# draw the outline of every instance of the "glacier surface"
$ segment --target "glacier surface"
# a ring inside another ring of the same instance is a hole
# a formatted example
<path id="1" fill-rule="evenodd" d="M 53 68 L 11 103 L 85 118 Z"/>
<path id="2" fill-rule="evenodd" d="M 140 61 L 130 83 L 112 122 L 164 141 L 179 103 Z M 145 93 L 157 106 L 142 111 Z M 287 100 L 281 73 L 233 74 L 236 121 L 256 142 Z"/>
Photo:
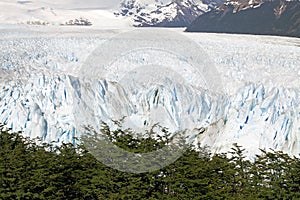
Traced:
<path id="1" fill-rule="evenodd" d="M 147 87 L 137 86 L 142 92 L 137 92 L 134 97 L 134 101 L 126 96 L 121 86 L 116 83 L 104 80 L 100 80 L 93 83 L 93 87 L 86 87 L 80 76 L 80 71 L 84 62 L 92 52 L 108 38 L 123 31 L 111 30 L 103 30 L 87 31 L 82 29 L 66 31 L 62 34 L 57 34 L 48 30 L 35 31 L 20 29 L 5 29 L 1 28 L 0 75 L 0 121 L 16 131 L 23 131 L 25 135 L 33 138 L 39 137 L 46 142 L 76 142 L 74 138 L 80 138 L 81 134 L 78 127 L 78 123 L 91 123 L 90 119 L 105 120 L 121 117 L 116 115 L 121 107 L 120 113 L 127 113 L 131 122 L 135 122 L 138 126 L 142 125 L 147 126 L 160 120 L 159 116 L 164 114 L 163 125 L 174 131 L 183 121 L 181 113 L 185 113 L 191 119 L 190 124 L 196 128 L 205 127 L 207 131 L 201 135 L 196 135 L 195 140 L 211 147 L 212 152 L 220 152 L 228 150 L 235 142 L 246 148 L 247 154 L 251 157 L 259 152 L 259 148 L 281 150 L 297 156 L 300 152 L 300 109 L 299 105 L 300 47 L 300 40 L 296 38 L 202 33 L 184 33 L 179 29 L 173 30 L 188 37 L 199 44 L 212 60 L 220 75 L 224 89 L 224 96 L 217 99 L 203 91 L 192 88 L 185 88 L 177 83 L 170 83 L 169 89 L 163 86 Z M 99 124 L 91 124 L 97 128 Z M 123 105 L 118 107 L 112 105 Z"/>

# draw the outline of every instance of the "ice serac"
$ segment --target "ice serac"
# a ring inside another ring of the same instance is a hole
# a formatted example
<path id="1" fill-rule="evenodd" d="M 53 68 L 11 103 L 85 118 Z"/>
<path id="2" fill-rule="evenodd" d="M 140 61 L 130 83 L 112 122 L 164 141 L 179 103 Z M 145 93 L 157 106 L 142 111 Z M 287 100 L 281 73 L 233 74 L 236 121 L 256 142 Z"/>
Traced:
<path id="1" fill-rule="evenodd" d="M 206 132 L 200 135 L 195 131 L 191 133 L 191 138 L 197 138 L 202 144 L 211 146 L 213 153 L 228 150 L 235 141 L 245 147 L 249 156 L 259 153 L 259 148 L 271 148 L 284 151 L 297 156 L 300 152 L 300 123 L 299 92 L 300 58 L 299 39 L 272 37 L 224 35 L 214 34 L 187 34 L 202 46 L 214 61 L 223 79 L 225 90 L 224 96 L 214 96 L 204 91 L 191 87 L 184 87 L 177 83 L 171 83 L 167 89 L 163 85 L 144 88 L 140 86 L 133 99 L 128 97 L 120 84 L 103 80 L 95 81 L 90 87 L 86 87 L 88 83 L 82 80 L 78 72 L 87 57 L 104 40 L 98 35 L 92 33 L 89 37 L 77 36 L 56 38 L 52 37 L 26 38 L 11 38 L 0 41 L 2 49 L 0 56 L 0 121 L 16 131 L 24 131 L 25 136 L 36 137 L 41 137 L 44 142 L 76 142 L 75 137 L 80 138 L 81 134 L 78 128 L 78 120 L 99 129 L 98 119 L 108 121 L 112 118 L 118 118 L 116 109 L 124 109 L 121 111 L 129 116 L 124 121 L 137 126 L 149 126 L 157 120 L 163 120 L 162 125 L 174 130 L 184 123 L 192 128 L 206 127 Z M 158 118 L 163 115 L 163 119 Z"/>

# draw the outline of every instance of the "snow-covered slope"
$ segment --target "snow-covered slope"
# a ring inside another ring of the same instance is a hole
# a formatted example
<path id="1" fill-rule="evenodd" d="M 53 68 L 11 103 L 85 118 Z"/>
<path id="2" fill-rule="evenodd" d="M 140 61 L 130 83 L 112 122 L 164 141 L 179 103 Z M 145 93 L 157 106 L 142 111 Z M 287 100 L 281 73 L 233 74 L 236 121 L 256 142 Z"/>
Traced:
<path id="1" fill-rule="evenodd" d="M 202 0 L 125 0 L 121 1 L 113 0 L 114 1 L 106 0 L 102 1 L 92 0 L 80 1 L 82 0 L 66 0 L 62 1 L 56 0 L 44 0 L 40 1 L 36 0 L 29 1 L 23 0 L 0 0 L 0 7 L 1 11 L 0 16 L 0 24 L 19 24 L 42 25 L 90 25 L 103 28 L 122 28 L 130 26 L 153 26 L 176 27 L 185 27 L 187 26 L 200 15 L 212 9 L 221 4 L 224 0 L 212 0 L 208 1 Z"/>
<path id="2" fill-rule="evenodd" d="M 120 11 L 114 12 L 118 16 L 126 16 L 132 18 L 134 26 L 140 27 L 143 26 L 145 27 L 150 26 L 177 27 L 185 27 L 187 26 L 200 15 L 210 10 L 220 3 L 216 1 L 214 2 L 204 2 L 200 0 L 138 0 L 125 0 L 121 2 Z"/>
<path id="3" fill-rule="evenodd" d="M 276 150 L 283 150 L 295 155 L 300 154 L 300 110 L 299 105 L 300 93 L 299 89 L 300 63 L 300 40 L 293 38 L 195 33 L 182 33 L 199 43 L 213 60 L 223 79 L 225 97 L 216 100 L 211 96 L 196 89 L 189 90 L 174 83 L 174 90 L 168 91 L 161 87 L 148 88 L 140 91 L 145 95 L 136 94 L 136 100 L 141 104 L 136 108 L 130 106 L 132 102 L 124 94 L 120 85 L 103 80 L 98 81 L 94 87 L 85 88 L 80 72 L 81 66 L 92 51 L 108 37 L 117 34 L 117 32 L 96 30 L 89 33 L 84 30 L 80 30 L 76 33 L 61 35 L 53 34 L 48 30 L 41 31 L 36 33 L 20 29 L 2 30 L 0 43 L 2 48 L 0 55 L 0 122 L 6 123 L 10 127 L 32 137 L 39 137 L 48 142 L 53 141 L 60 142 L 64 141 L 74 142 L 74 137 L 81 137 L 77 129 L 78 121 L 85 122 L 93 113 L 83 105 L 89 103 L 87 96 L 94 101 L 96 107 L 98 119 L 107 120 L 119 110 L 113 112 L 110 100 L 114 100 L 115 105 L 124 105 L 129 117 L 138 123 L 141 122 L 146 126 L 155 120 L 151 114 L 151 110 L 159 107 L 160 112 L 166 113 L 163 123 L 171 128 L 176 128 L 182 119 L 177 114 L 179 108 L 185 109 L 186 116 L 197 119 L 194 124 L 197 128 L 204 127 L 208 130 L 197 138 L 202 144 L 212 146 L 212 151 L 221 151 L 229 149 L 232 143 L 236 142 L 245 147 L 250 155 L 260 152 L 257 148 L 272 148 Z M 136 109 L 146 116 L 136 115 Z M 179 98 L 187 101 L 177 102 Z M 137 84 L 136 87 L 143 88 Z M 97 123 L 92 126 L 97 127 Z"/>
<path id="4" fill-rule="evenodd" d="M 91 0 L 83 1 L 75 0 L 61 1 L 55 0 L 51 1 L 47 0 L 42 1 L 6 0 L 0 0 L 0 24 L 22 24 L 45 25 L 64 25 L 69 24 L 70 20 L 74 20 L 73 21 L 82 19 L 89 22 L 94 26 L 104 28 L 122 28 L 132 26 L 132 24 L 129 19 L 123 18 L 116 18 L 113 13 L 110 9 L 106 9 L 100 6 L 109 6 L 105 4 L 104 5 L 105 1 L 100 4 L 97 0 Z"/>

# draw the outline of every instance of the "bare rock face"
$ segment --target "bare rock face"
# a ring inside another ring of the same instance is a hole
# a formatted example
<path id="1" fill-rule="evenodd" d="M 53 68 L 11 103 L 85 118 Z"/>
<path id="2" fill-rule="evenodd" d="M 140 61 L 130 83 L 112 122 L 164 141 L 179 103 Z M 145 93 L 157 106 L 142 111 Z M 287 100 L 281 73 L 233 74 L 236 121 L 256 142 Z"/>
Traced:
<path id="1" fill-rule="evenodd" d="M 288 1 L 276 0 L 272 1 L 252 0 L 230 0 L 220 6 L 215 10 L 207 13 L 197 18 L 187 29 L 188 32 L 217 32 L 230 33 L 253 34 L 280 35 L 285 36 L 293 36 L 300 37 L 300 1 Z"/>
<path id="2" fill-rule="evenodd" d="M 92 24 L 88 19 L 80 18 L 79 19 L 71 20 L 70 20 L 64 24 L 61 25 L 76 26 L 91 26 Z"/>
<path id="3" fill-rule="evenodd" d="M 131 17 L 133 21 L 134 26 L 139 27 L 186 27 L 192 23 L 197 17 L 213 9 L 218 5 L 223 2 L 222 0 L 214 1 L 190 0 L 185 0 L 159 1 L 158 0 L 151 2 L 145 2 L 141 0 L 126 0 L 121 3 L 120 10 L 114 14 L 117 16 L 124 16 Z"/>

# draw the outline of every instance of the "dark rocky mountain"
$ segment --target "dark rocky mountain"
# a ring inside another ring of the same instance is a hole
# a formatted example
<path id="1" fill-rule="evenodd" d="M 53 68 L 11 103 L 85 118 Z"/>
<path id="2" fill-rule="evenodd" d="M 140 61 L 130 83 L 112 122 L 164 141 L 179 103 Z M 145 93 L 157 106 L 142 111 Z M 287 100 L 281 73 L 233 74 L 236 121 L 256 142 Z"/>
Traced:
<path id="1" fill-rule="evenodd" d="M 114 13 L 117 16 L 124 16 L 131 17 L 133 21 L 133 25 L 137 27 L 186 27 L 192 23 L 197 17 L 213 9 L 222 4 L 225 0 L 173 0 L 169 1 L 157 0 L 150 1 L 136 0 L 126 0 L 121 2 L 121 6 L 119 11 Z"/>
<path id="2" fill-rule="evenodd" d="M 276 35 L 287 36 L 291 36 L 300 37 L 300 1 L 293 1 L 275 0 L 271 1 L 253 0 L 237 0 L 233 1 L 231 0 L 218 7 L 217 9 L 204 14 L 196 19 L 186 30 L 188 32 L 208 32 L 229 33 L 252 34 Z"/>

